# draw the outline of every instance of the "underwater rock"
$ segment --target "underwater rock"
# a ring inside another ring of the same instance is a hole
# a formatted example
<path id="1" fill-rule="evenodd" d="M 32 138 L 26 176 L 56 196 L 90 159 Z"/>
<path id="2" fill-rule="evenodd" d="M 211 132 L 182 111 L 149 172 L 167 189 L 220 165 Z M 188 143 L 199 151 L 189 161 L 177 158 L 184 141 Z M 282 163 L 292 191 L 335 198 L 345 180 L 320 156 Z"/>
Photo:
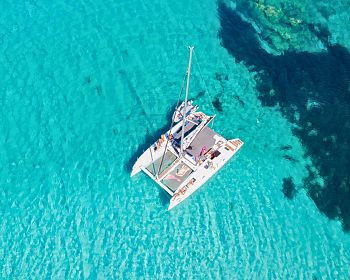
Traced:
<path id="1" fill-rule="evenodd" d="M 199 99 L 203 97 L 205 93 L 204 91 L 199 91 L 195 98 L 195 99 Z"/>
<path id="2" fill-rule="evenodd" d="M 215 79 L 221 83 L 222 81 L 222 75 L 216 72 L 215 75 Z"/>
<path id="3" fill-rule="evenodd" d="M 303 51 L 304 50 L 320 50 L 324 49 L 324 38 L 319 38 L 317 33 L 313 32 L 309 25 L 316 17 L 315 15 L 311 18 L 313 10 L 317 10 L 317 7 L 312 6 L 312 3 L 279 1 L 272 0 L 256 1 L 238 0 L 236 6 L 239 13 L 244 15 L 246 21 L 252 21 L 259 31 L 257 35 L 263 41 L 272 49 L 277 52 L 282 53 L 287 50 Z M 313 22 L 314 24 L 321 25 L 322 19 L 317 22 Z M 318 12 L 317 16 L 322 18 L 322 14 Z"/>
<path id="4" fill-rule="evenodd" d="M 286 198 L 291 199 L 293 199 L 295 196 L 297 192 L 297 190 L 293 181 L 292 177 L 288 177 L 283 179 L 282 187 L 282 191 Z"/>
<path id="5" fill-rule="evenodd" d="M 271 5 L 266 5 L 259 3 L 255 3 L 256 7 L 266 15 L 266 17 L 271 18 L 277 18 L 281 16 L 282 15 L 282 11 L 281 9 Z"/>
<path id="6" fill-rule="evenodd" d="M 293 163 L 297 162 L 297 160 L 291 156 L 287 155 L 283 155 L 283 158 Z"/>
<path id="7" fill-rule="evenodd" d="M 282 146 L 280 147 L 280 151 L 286 151 L 291 149 L 293 148 L 289 145 L 284 145 L 286 146 Z"/>
<path id="8" fill-rule="evenodd" d="M 299 25 L 303 22 L 302 20 L 297 18 L 291 17 L 290 19 L 289 17 L 289 22 L 290 22 L 293 27 L 294 25 L 294 27 Z"/>
<path id="9" fill-rule="evenodd" d="M 86 84 L 90 84 L 91 82 L 91 76 L 87 76 L 86 78 L 85 76 L 85 82 Z"/>
<path id="10" fill-rule="evenodd" d="M 218 112 L 222 112 L 223 111 L 222 104 L 217 95 L 214 100 L 213 99 L 212 103 L 214 107 Z"/>
<path id="11" fill-rule="evenodd" d="M 99 86 L 95 86 L 95 91 L 98 96 L 101 96 L 102 92 L 102 87 L 98 85 Z"/>
<path id="12" fill-rule="evenodd" d="M 237 100 L 240 104 L 243 108 L 245 105 L 244 101 L 240 99 L 241 98 L 237 95 L 234 95 L 233 98 Z"/>

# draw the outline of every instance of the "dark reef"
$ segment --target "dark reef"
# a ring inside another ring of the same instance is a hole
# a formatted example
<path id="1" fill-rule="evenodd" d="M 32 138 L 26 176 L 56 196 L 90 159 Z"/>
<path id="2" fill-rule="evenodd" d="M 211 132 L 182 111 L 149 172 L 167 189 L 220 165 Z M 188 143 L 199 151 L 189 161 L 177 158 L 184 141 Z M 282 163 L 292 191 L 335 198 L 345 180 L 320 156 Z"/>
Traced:
<path id="1" fill-rule="evenodd" d="M 283 158 L 293 163 L 296 163 L 298 161 L 296 159 L 291 156 L 287 155 L 283 155 Z"/>
<path id="2" fill-rule="evenodd" d="M 291 199 L 293 199 L 297 192 L 297 190 L 292 178 L 293 177 L 283 178 L 282 189 L 282 191 L 286 198 Z"/>
<path id="3" fill-rule="evenodd" d="M 238 62 L 243 62 L 258 73 L 258 86 L 259 98 L 263 106 L 274 106 L 279 104 L 282 113 L 287 119 L 299 127 L 292 132 L 301 140 L 306 152 L 306 156 L 310 156 L 317 171 L 308 166 L 309 174 L 304 181 L 304 186 L 319 209 L 329 218 L 341 220 L 345 231 L 350 231 L 350 124 L 350 55 L 347 49 L 339 45 L 330 45 L 328 41 L 329 32 L 326 28 L 317 26 L 308 26 L 309 30 L 313 30 L 321 42 L 328 47 L 326 51 L 315 53 L 289 51 L 277 56 L 269 53 L 262 49 L 255 30 L 250 24 L 242 20 L 238 13 L 219 1 L 218 10 L 221 26 L 219 34 L 222 44 Z M 292 197 L 293 191 L 289 179 L 284 184 L 283 189 L 287 197 Z M 288 150 L 287 145 L 280 150 Z"/>
<path id="4" fill-rule="evenodd" d="M 289 145 L 284 145 L 286 146 L 281 146 L 280 149 L 280 151 L 287 151 L 292 149 L 293 148 Z"/>
<path id="5" fill-rule="evenodd" d="M 218 112 L 222 112 L 223 111 L 222 104 L 217 95 L 214 100 L 213 99 L 212 104 L 214 107 Z"/>

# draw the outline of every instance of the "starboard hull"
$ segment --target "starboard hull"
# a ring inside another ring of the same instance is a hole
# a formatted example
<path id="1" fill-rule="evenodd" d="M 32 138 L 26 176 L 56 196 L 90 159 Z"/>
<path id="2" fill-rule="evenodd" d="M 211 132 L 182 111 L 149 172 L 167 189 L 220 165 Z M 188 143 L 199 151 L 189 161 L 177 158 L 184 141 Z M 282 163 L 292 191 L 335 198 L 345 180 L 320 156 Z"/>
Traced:
<path id="1" fill-rule="evenodd" d="M 185 200 L 197 190 L 202 186 L 222 168 L 238 151 L 242 147 L 244 143 L 239 139 L 234 139 L 228 141 L 221 146 L 218 150 L 220 153 L 220 157 L 217 157 L 212 160 L 208 160 L 204 161 L 201 165 L 185 183 L 177 189 L 170 201 L 170 204 L 167 210 L 171 210 Z"/>

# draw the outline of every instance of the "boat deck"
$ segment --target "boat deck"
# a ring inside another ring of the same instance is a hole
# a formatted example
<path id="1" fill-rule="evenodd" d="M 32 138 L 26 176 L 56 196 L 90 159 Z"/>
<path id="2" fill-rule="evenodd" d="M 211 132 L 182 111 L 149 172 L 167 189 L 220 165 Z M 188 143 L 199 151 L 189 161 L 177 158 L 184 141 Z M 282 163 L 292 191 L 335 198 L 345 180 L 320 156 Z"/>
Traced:
<path id="1" fill-rule="evenodd" d="M 190 122 L 188 121 L 185 126 L 184 131 L 184 137 L 185 137 L 197 128 L 198 124 L 193 122 Z M 174 140 L 179 144 L 180 144 L 181 137 L 182 127 L 180 127 L 177 132 L 176 132 L 174 136 Z"/>
<path id="2" fill-rule="evenodd" d="M 210 128 L 206 126 L 206 127 L 203 128 L 201 132 L 200 131 L 191 144 L 186 150 L 187 153 L 196 159 L 199 157 L 203 147 L 205 147 L 206 151 L 208 151 L 213 147 L 216 142 L 216 138 L 220 137 L 220 135 L 218 134 Z"/>
<path id="3" fill-rule="evenodd" d="M 149 171 L 154 177 L 160 178 L 161 182 L 174 192 L 178 189 L 178 188 L 188 177 L 193 171 L 187 164 L 181 161 L 171 152 L 167 151 L 165 154 L 163 162 L 159 172 L 159 168 L 161 161 L 161 157 L 157 159 L 152 163 L 145 168 Z"/>
<path id="4" fill-rule="evenodd" d="M 163 178 L 162 183 L 175 192 L 178 188 L 190 175 L 193 171 L 189 166 L 182 162 L 180 162 L 176 167 Z"/>
<path id="5" fill-rule="evenodd" d="M 168 150 L 165 154 L 162 165 L 160 171 L 159 168 L 161 161 L 161 157 L 156 159 L 156 160 L 145 168 L 155 177 L 160 178 L 161 182 L 165 185 L 170 189 L 175 192 L 178 188 L 190 175 L 193 171 L 189 165 L 182 161 L 177 160 L 177 157 L 173 153 Z M 217 141 L 220 135 L 218 134 L 210 128 L 206 126 L 198 133 L 193 141 L 189 147 L 185 150 L 188 155 L 194 160 L 193 165 L 197 161 L 204 146 L 206 151 L 206 152 L 210 151 Z M 190 130 L 193 129 L 193 125 L 189 125 L 187 128 Z"/>
<path id="6" fill-rule="evenodd" d="M 169 151 L 168 150 L 165 154 L 162 165 L 160 171 L 159 169 L 162 158 L 161 157 L 157 159 L 152 163 L 145 168 L 154 176 L 159 175 L 157 174 L 162 174 L 166 169 L 172 165 L 177 158 L 174 154 Z"/>

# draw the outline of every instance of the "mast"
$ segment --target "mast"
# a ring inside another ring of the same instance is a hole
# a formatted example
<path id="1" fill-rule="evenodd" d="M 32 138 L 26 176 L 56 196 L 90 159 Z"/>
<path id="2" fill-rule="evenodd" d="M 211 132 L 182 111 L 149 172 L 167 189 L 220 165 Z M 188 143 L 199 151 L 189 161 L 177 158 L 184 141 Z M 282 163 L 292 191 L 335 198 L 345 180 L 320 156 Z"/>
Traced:
<path id="1" fill-rule="evenodd" d="M 186 112 L 188 99 L 188 95 L 190 79 L 190 75 L 192 59 L 192 55 L 193 49 L 195 47 L 189 47 L 190 50 L 189 59 L 187 73 L 186 93 L 185 98 L 183 112 L 183 119 L 181 137 L 181 147 L 180 145 L 181 156 L 183 156 L 184 151 L 183 146 L 184 132 L 185 128 L 186 116 Z"/>

